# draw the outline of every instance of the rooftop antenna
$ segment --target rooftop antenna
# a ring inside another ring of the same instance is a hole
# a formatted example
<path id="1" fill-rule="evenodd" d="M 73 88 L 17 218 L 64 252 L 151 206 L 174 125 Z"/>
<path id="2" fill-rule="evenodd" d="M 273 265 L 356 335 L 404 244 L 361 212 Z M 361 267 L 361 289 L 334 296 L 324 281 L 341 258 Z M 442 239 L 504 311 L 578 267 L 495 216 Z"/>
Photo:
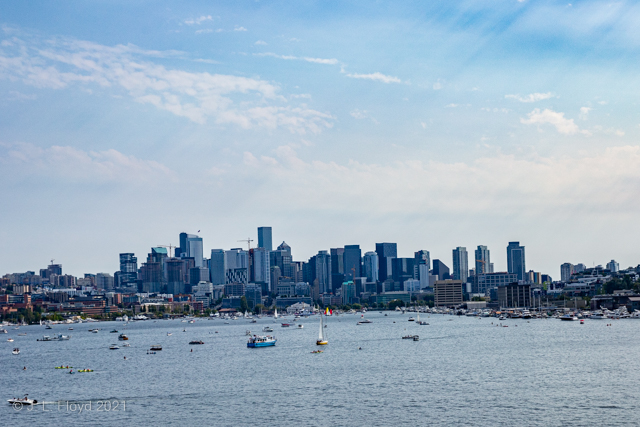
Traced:
<path id="1" fill-rule="evenodd" d="M 248 246 L 248 249 L 250 252 L 251 248 L 251 242 L 255 240 L 248 238 L 246 239 L 238 240 L 238 242 L 247 242 Z"/>
<path id="2" fill-rule="evenodd" d="M 53 264 L 55 260 L 53 259 L 51 259 L 51 265 L 55 265 Z"/>

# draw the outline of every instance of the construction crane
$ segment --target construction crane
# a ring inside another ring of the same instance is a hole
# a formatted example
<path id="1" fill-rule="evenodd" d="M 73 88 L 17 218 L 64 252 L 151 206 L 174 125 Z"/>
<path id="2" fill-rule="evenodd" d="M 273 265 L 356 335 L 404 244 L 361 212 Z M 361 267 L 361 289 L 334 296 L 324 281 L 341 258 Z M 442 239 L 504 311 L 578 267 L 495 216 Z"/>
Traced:
<path id="1" fill-rule="evenodd" d="M 160 247 L 169 248 L 169 252 L 168 257 L 172 257 L 171 252 L 172 248 L 178 248 L 178 246 L 174 246 L 170 244 L 168 245 L 156 245 L 156 247 Z M 175 254 L 174 255 L 175 257 Z"/>
<path id="2" fill-rule="evenodd" d="M 484 260 L 480 259 L 476 259 L 475 262 L 478 263 L 482 263 L 483 265 L 483 272 L 481 273 L 485 274 L 489 272 L 485 271 L 487 270 L 486 266 L 486 262 Z M 480 273 L 476 271 L 475 275 L 482 274 Z"/>
<path id="3" fill-rule="evenodd" d="M 248 246 L 248 249 L 250 252 L 251 248 L 251 242 L 255 241 L 254 240 L 249 238 L 241 240 L 238 240 L 238 242 L 247 242 Z"/>

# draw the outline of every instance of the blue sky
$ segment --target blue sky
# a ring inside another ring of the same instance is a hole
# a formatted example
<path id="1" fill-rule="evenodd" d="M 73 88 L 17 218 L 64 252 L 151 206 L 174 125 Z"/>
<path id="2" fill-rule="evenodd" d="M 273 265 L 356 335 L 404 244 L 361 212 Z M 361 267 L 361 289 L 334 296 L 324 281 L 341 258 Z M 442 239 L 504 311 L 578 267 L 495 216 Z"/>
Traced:
<path id="1" fill-rule="evenodd" d="M 614 257 L 624 267 L 640 263 L 636 248 L 640 150 L 639 137 L 637 58 L 640 46 L 640 6 L 632 2 L 505 1 L 438 2 L 268 2 L 264 1 L 188 2 L 3 2 L 0 6 L 0 195 L 2 202 L 0 273 L 39 269 L 53 257 L 71 274 L 117 270 L 117 253 L 134 251 L 141 260 L 155 244 L 176 244 L 179 231 L 201 232 L 206 249 L 238 247 L 237 240 L 256 235 L 257 226 L 274 226 L 274 240 L 290 243 L 295 260 L 305 260 L 321 249 L 359 243 L 365 252 L 381 241 L 397 241 L 401 257 L 423 248 L 450 265 L 453 247 L 488 245 L 497 270 L 506 270 L 506 243 L 516 239 L 527 247 L 527 268 L 558 276 L 561 262 L 604 264 Z"/>

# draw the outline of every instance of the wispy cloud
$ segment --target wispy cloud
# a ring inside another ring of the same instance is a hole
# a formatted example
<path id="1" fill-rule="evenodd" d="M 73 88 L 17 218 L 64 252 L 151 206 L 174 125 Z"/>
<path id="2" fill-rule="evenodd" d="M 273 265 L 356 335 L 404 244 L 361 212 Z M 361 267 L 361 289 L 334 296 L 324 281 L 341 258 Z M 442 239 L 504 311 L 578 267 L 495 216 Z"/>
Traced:
<path id="1" fill-rule="evenodd" d="M 364 110 L 355 109 L 350 112 L 350 115 L 356 119 L 363 119 L 368 117 L 367 111 L 365 110 Z"/>
<path id="2" fill-rule="evenodd" d="M 264 41 L 260 40 L 257 41 L 253 44 L 258 45 L 266 45 L 268 44 Z"/>
<path id="3" fill-rule="evenodd" d="M 197 18 L 193 18 L 182 21 L 187 25 L 201 25 L 203 22 L 208 21 L 212 21 L 213 19 L 211 15 L 208 15 L 204 16 L 204 15 Z"/>
<path id="4" fill-rule="evenodd" d="M 159 180 L 176 180 L 176 174 L 166 166 L 155 161 L 139 159 L 133 156 L 129 156 L 113 149 L 101 151 L 85 151 L 69 146 L 51 146 L 47 148 L 41 148 L 28 143 L 14 144 L 0 143 L 0 164 L 6 170 L 12 170 L 15 174 L 83 182 L 119 182 L 124 183 L 147 182 Z"/>
<path id="5" fill-rule="evenodd" d="M 338 59 L 333 58 L 329 59 L 308 57 L 301 57 L 290 55 L 280 55 L 270 52 L 263 53 L 256 53 L 253 55 L 263 57 L 272 57 L 285 60 L 300 60 L 308 62 L 322 64 L 331 65 L 335 65 L 339 63 Z"/>
<path id="6" fill-rule="evenodd" d="M 592 109 L 593 108 L 587 107 L 581 107 L 580 109 L 580 113 L 579 118 L 582 120 L 587 120 L 589 113 Z"/>
<path id="7" fill-rule="evenodd" d="M 384 83 L 402 83 L 402 80 L 396 77 L 392 76 L 385 75 L 379 72 L 375 72 L 368 74 L 363 74 L 353 73 L 347 74 L 347 77 L 359 79 L 364 79 L 383 82 Z"/>
<path id="8" fill-rule="evenodd" d="M 61 89 L 74 85 L 80 85 L 85 88 L 93 85 L 112 92 L 125 90 L 136 102 L 157 106 L 157 108 L 199 123 L 204 123 L 209 119 L 220 124 L 235 124 L 247 129 L 256 126 L 272 128 L 283 127 L 298 133 L 319 132 L 324 128 L 331 127 L 332 116 L 303 106 L 281 105 L 286 99 L 279 94 L 279 87 L 264 80 L 230 75 L 190 72 L 177 69 L 169 69 L 148 59 L 154 56 L 166 56 L 174 53 L 147 51 L 132 45 L 105 46 L 89 42 L 67 39 L 54 39 L 44 43 L 20 41 L 13 45 L 0 48 L 0 78 L 19 79 L 25 84 L 40 88 Z"/>
<path id="9" fill-rule="evenodd" d="M 514 99 L 520 102 L 526 103 L 530 103 L 548 99 L 556 97 L 553 93 L 549 92 L 547 93 L 533 93 L 523 97 L 517 94 L 509 94 L 505 95 L 505 98 L 510 99 Z"/>
<path id="10" fill-rule="evenodd" d="M 559 133 L 569 135 L 580 133 L 590 136 L 590 132 L 585 130 L 580 130 L 578 126 L 575 124 L 573 119 L 568 119 L 564 117 L 564 113 L 554 111 L 549 109 L 541 110 L 536 108 L 529 114 L 527 119 L 521 118 L 520 122 L 524 124 L 535 124 L 539 125 L 544 124 L 549 124 L 554 126 Z"/>
<path id="11" fill-rule="evenodd" d="M 236 26 L 234 29 L 234 31 L 242 32 L 249 31 L 244 27 L 240 26 Z"/>

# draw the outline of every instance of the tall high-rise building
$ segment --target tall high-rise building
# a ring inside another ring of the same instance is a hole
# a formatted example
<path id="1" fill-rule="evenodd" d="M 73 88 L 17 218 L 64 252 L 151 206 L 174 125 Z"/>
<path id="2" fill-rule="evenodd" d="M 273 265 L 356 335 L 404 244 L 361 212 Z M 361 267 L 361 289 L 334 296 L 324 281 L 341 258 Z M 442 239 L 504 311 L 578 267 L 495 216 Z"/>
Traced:
<path id="1" fill-rule="evenodd" d="M 379 279 L 379 275 L 378 253 L 371 251 L 365 253 L 364 258 L 364 274 L 367 278 L 367 282 L 377 282 Z"/>
<path id="2" fill-rule="evenodd" d="M 137 271 L 138 273 L 137 259 L 133 253 L 119 253 L 120 268 L 118 276 L 118 281 L 117 286 L 128 286 L 131 284 L 135 284 L 137 280 Z"/>
<path id="3" fill-rule="evenodd" d="M 251 281 L 257 284 L 260 284 L 264 294 L 267 294 L 273 290 L 271 286 L 270 262 L 269 251 L 267 248 L 259 247 L 253 249 L 250 251 L 251 263 Z"/>
<path id="4" fill-rule="evenodd" d="M 561 266 L 561 281 L 565 282 L 570 280 L 571 276 L 574 272 L 574 266 L 570 263 L 563 263 Z"/>
<path id="5" fill-rule="evenodd" d="M 519 242 L 509 242 L 507 249 L 507 255 L 508 273 L 516 274 L 517 280 L 526 280 L 525 250 L 525 247 L 520 245 Z"/>
<path id="6" fill-rule="evenodd" d="M 225 270 L 225 251 L 222 249 L 211 249 L 211 257 L 209 261 L 210 280 L 213 285 L 223 285 L 226 283 Z"/>
<path id="7" fill-rule="evenodd" d="M 344 248 L 330 248 L 331 261 L 332 283 L 332 291 L 334 294 L 344 281 Z"/>
<path id="8" fill-rule="evenodd" d="M 619 263 L 614 260 L 612 260 L 608 263 L 607 264 L 607 269 L 608 269 L 613 273 L 618 272 L 620 268 L 619 267 Z"/>
<path id="9" fill-rule="evenodd" d="M 343 255 L 344 281 L 354 281 L 356 277 L 361 277 L 361 250 L 359 245 L 345 245 Z"/>
<path id="10" fill-rule="evenodd" d="M 186 292 L 185 277 L 188 273 L 187 264 L 184 259 L 178 258 L 169 258 L 164 262 L 167 270 L 167 293 L 176 295 L 179 294 L 183 294 Z"/>
<path id="11" fill-rule="evenodd" d="M 376 243 L 376 247 L 375 251 L 378 255 L 379 263 L 379 280 L 384 281 L 392 276 L 392 268 L 391 259 L 397 258 L 397 243 Z"/>
<path id="12" fill-rule="evenodd" d="M 414 267 L 416 262 L 415 258 L 392 258 L 392 277 L 394 281 L 399 284 L 398 290 L 403 289 L 403 285 L 406 280 L 413 279 L 415 278 L 415 271 Z"/>
<path id="13" fill-rule="evenodd" d="M 415 270 L 414 277 L 420 281 L 420 289 L 428 288 L 430 286 L 429 281 L 429 271 L 431 268 L 430 252 L 426 250 L 421 250 L 414 253 L 415 262 L 414 269 Z"/>
<path id="14" fill-rule="evenodd" d="M 272 251 L 272 227 L 268 227 L 258 227 L 258 247 L 266 249 L 268 251 Z"/>
<path id="15" fill-rule="evenodd" d="M 187 234 L 187 233 L 182 232 L 179 237 L 180 241 L 180 247 L 176 249 L 176 256 L 182 258 L 190 257 L 194 258 L 196 268 L 197 267 L 203 267 L 203 243 L 202 238 L 196 235 Z"/>
<path id="16" fill-rule="evenodd" d="M 475 275 L 490 273 L 491 271 L 490 252 L 487 247 L 488 246 L 478 245 L 475 251 Z"/>
<path id="17" fill-rule="evenodd" d="M 314 280 L 318 279 L 319 293 L 328 293 L 332 291 L 331 272 L 331 261 L 329 252 L 325 250 L 321 250 L 315 257 L 315 276 Z"/>
<path id="18" fill-rule="evenodd" d="M 432 262 L 433 267 L 432 271 L 433 275 L 437 276 L 437 280 L 444 280 L 451 279 L 450 272 L 449 268 L 442 262 L 438 259 L 434 259 Z"/>
<path id="19" fill-rule="evenodd" d="M 248 281 L 248 253 L 242 249 L 238 248 L 235 248 L 225 252 L 225 274 L 226 284 L 239 283 L 247 285 Z"/>
<path id="20" fill-rule="evenodd" d="M 458 247 L 452 251 L 453 257 L 453 280 L 460 280 L 466 282 L 468 275 L 468 255 L 466 247 Z"/>
<path id="21" fill-rule="evenodd" d="M 101 289 L 103 290 L 110 291 L 114 289 L 114 278 L 108 273 L 97 273 L 95 277 L 95 284 L 97 289 Z"/>

